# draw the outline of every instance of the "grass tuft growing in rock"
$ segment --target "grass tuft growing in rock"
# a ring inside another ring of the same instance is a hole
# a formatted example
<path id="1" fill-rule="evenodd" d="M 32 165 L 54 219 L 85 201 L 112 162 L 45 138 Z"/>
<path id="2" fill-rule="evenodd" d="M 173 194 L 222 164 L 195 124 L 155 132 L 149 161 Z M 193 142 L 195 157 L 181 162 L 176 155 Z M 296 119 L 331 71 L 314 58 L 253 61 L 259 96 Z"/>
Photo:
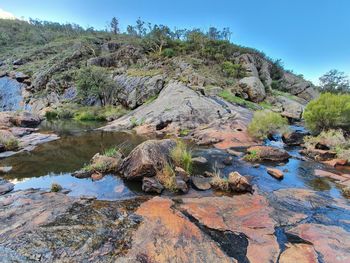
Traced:
<path id="1" fill-rule="evenodd" d="M 260 155 L 259 151 L 255 150 L 251 151 L 251 152 L 244 156 L 244 160 L 251 162 L 258 161 L 260 160 Z"/>
<path id="2" fill-rule="evenodd" d="M 175 192 L 179 189 L 177 189 L 175 172 L 171 165 L 167 163 L 161 172 L 157 174 L 157 178 L 162 185 L 168 190 L 174 192 Z"/>
<path id="3" fill-rule="evenodd" d="M 252 120 L 248 127 L 248 131 L 250 135 L 258 139 L 265 139 L 274 134 L 287 132 L 288 128 L 288 121 L 285 117 L 284 119 L 280 114 L 267 110 L 260 110 L 262 111 L 257 111 L 255 112 Z"/>
<path id="4" fill-rule="evenodd" d="M 119 153 L 119 149 L 116 147 L 113 147 L 106 149 L 103 153 L 104 156 L 110 157 L 114 157 L 118 155 Z"/>
<path id="5" fill-rule="evenodd" d="M 56 183 L 52 183 L 51 188 L 51 192 L 60 192 L 62 190 L 62 186 Z"/>
<path id="6" fill-rule="evenodd" d="M 13 151 L 18 149 L 19 145 L 19 140 L 9 132 L 7 131 L 1 131 L 0 134 L 0 144 L 2 144 L 8 152 L 9 151 Z"/>
<path id="7" fill-rule="evenodd" d="M 216 172 L 212 173 L 214 174 L 210 183 L 213 188 L 218 190 L 225 191 L 225 192 L 229 191 L 229 184 L 228 179 L 221 176 L 220 172 Z"/>
<path id="8" fill-rule="evenodd" d="M 178 166 L 184 169 L 186 172 L 191 173 L 192 167 L 192 154 L 190 150 L 189 150 L 187 146 L 183 141 L 179 140 L 178 139 L 176 146 L 171 152 L 171 157 L 176 166 Z"/>

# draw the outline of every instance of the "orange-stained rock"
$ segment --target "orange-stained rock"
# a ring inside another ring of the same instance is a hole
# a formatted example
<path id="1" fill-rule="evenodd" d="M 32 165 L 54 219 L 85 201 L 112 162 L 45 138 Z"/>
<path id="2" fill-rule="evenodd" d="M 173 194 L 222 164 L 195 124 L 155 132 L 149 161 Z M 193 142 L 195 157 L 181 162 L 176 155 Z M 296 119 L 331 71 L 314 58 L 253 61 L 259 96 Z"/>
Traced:
<path id="1" fill-rule="evenodd" d="M 340 166 L 345 166 L 347 164 L 347 160 L 343 159 L 335 159 L 328 161 L 326 161 L 322 162 L 328 165 L 335 167 L 339 165 Z"/>
<path id="2" fill-rule="evenodd" d="M 267 168 L 267 170 L 268 174 L 269 174 L 275 178 L 278 179 L 283 179 L 284 175 L 283 172 L 277 169 L 271 168 Z"/>
<path id="3" fill-rule="evenodd" d="M 290 156 L 287 151 L 284 150 L 276 147 L 268 146 L 255 146 L 247 149 L 247 152 L 256 154 L 259 159 L 261 160 L 274 161 L 278 162 L 287 161 L 290 157 Z"/>
<path id="4" fill-rule="evenodd" d="M 199 221 L 199 223 L 211 229 L 224 230 L 228 230 L 237 233 L 244 233 L 247 237 L 249 242 L 246 255 L 250 262 L 276 262 L 279 252 L 279 246 L 274 235 L 275 229 L 275 222 L 270 215 L 273 210 L 269 205 L 265 197 L 258 194 L 250 195 L 246 194 L 232 197 L 210 197 L 183 199 L 182 209 Z"/>
<path id="5" fill-rule="evenodd" d="M 279 263 L 316 263 L 318 262 L 317 255 L 314 249 L 311 245 L 305 244 L 288 244 L 286 249 L 281 255 L 279 261 Z"/>
<path id="6" fill-rule="evenodd" d="M 346 263 L 350 262 L 350 233 L 346 231 L 342 228 L 335 226 L 329 226 L 318 224 L 313 224 L 302 224 L 288 231 L 288 233 L 294 234 L 307 241 L 312 243 L 316 251 L 321 254 L 321 256 L 325 262 L 338 263 Z"/>
<path id="7" fill-rule="evenodd" d="M 216 262 L 220 263 L 236 261 L 225 255 L 215 242 L 209 239 L 195 224 L 190 221 L 180 212 L 171 207 L 175 204 L 170 199 L 158 197 L 154 198 L 142 204 L 135 213 L 143 217 L 143 221 L 134 235 L 131 249 L 126 256 L 127 262 L 154 262 Z"/>

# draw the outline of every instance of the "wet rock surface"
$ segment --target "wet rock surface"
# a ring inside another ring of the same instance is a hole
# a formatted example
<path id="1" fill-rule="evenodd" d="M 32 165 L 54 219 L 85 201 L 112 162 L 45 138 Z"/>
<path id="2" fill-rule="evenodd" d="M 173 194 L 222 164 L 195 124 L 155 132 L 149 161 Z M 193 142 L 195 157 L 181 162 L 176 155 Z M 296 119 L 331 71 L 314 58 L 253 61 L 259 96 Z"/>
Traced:
<path id="1" fill-rule="evenodd" d="M 286 150 L 278 148 L 269 146 L 255 146 L 247 149 L 248 154 L 249 153 L 253 153 L 257 154 L 257 158 L 260 160 L 270 161 L 279 162 L 288 160 L 290 157 L 290 156 Z"/>

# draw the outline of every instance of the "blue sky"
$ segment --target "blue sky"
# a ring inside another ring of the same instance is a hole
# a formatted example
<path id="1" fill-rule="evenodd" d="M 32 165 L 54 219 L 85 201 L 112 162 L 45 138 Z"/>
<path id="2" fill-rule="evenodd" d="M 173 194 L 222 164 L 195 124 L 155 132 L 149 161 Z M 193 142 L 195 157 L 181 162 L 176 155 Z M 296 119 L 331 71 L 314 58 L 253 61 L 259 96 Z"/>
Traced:
<path id="1" fill-rule="evenodd" d="M 84 26 L 93 26 L 97 28 L 104 28 L 111 17 L 115 16 L 120 19 L 121 26 L 125 29 L 128 24 L 133 24 L 138 17 L 153 23 L 170 25 L 170 27 L 187 28 L 198 27 L 206 30 L 209 26 L 224 27 L 229 26 L 233 34 L 232 38 L 233 42 L 262 50 L 269 56 L 282 59 L 286 68 L 302 74 L 308 79 L 317 81 L 318 77 L 330 69 L 336 68 L 350 75 L 350 0 L 221 0 L 211 1 L 187 0 L 167 1 L 161 0 L 59 0 L 0 0 L 0 8 L 13 14 L 18 17 L 33 18 L 62 22 L 74 22 Z"/>

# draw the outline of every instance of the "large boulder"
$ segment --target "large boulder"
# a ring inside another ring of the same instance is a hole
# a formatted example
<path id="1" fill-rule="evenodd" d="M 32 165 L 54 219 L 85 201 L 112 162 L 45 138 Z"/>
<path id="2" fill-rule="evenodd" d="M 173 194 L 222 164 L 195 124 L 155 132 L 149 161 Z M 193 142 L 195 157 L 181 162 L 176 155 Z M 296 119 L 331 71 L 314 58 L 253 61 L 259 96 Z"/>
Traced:
<path id="1" fill-rule="evenodd" d="M 294 73 L 285 72 L 283 77 L 283 81 L 281 82 L 283 90 L 284 90 L 305 100 L 306 102 L 311 100 L 315 98 L 319 95 L 313 84 L 309 81 L 307 81 L 302 78 L 298 76 L 293 74 Z"/>
<path id="2" fill-rule="evenodd" d="M 276 98 L 277 102 L 275 105 L 275 106 L 279 106 L 279 107 L 281 111 L 281 115 L 290 119 L 296 120 L 300 120 L 302 118 L 302 114 L 304 110 L 304 106 L 300 103 L 296 101 L 283 96 L 279 96 Z"/>
<path id="3" fill-rule="evenodd" d="M 239 85 L 243 92 L 247 94 L 249 99 L 254 102 L 260 102 L 264 100 L 266 96 L 265 89 L 264 85 L 258 77 L 253 76 L 251 77 L 246 77 L 242 79 L 239 81 Z"/>
<path id="4" fill-rule="evenodd" d="M 255 154 L 259 160 L 272 161 L 279 162 L 283 161 L 287 161 L 290 157 L 290 156 L 287 151 L 284 150 L 279 148 L 268 146 L 255 146 L 248 148 L 247 151 L 250 154 Z"/>
<path id="5" fill-rule="evenodd" d="M 100 129 L 111 131 L 127 129 L 131 129 L 136 125 L 149 126 L 150 130 L 157 131 L 165 130 L 166 127 L 168 130 L 177 130 L 192 129 L 218 121 L 230 119 L 230 130 L 234 129 L 234 125 L 240 123 L 246 125 L 250 120 L 252 116 L 251 112 L 239 106 L 235 106 L 226 102 L 206 97 L 198 93 L 178 82 L 171 82 L 161 91 L 157 99 L 151 103 L 145 104 L 141 106 L 106 126 Z"/>
<path id="6" fill-rule="evenodd" d="M 176 146 L 176 141 L 169 139 L 162 140 L 150 140 L 146 141 L 139 145 L 129 154 L 127 158 L 122 162 L 120 171 L 122 176 L 127 179 L 132 180 L 140 180 L 145 177 L 152 177 L 157 175 L 157 173 L 161 172 L 166 164 L 170 162 L 170 153 L 172 149 Z"/>
<path id="7" fill-rule="evenodd" d="M 162 89 L 164 84 L 164 76 L 160 75 L 143 77 L 123 75 L 117 75 L 114 79 L 117 85 L 116 100 L 123 105 L 129 108 L 133 109 L 141 105 L 151 98 L 157 96 Z"/>

